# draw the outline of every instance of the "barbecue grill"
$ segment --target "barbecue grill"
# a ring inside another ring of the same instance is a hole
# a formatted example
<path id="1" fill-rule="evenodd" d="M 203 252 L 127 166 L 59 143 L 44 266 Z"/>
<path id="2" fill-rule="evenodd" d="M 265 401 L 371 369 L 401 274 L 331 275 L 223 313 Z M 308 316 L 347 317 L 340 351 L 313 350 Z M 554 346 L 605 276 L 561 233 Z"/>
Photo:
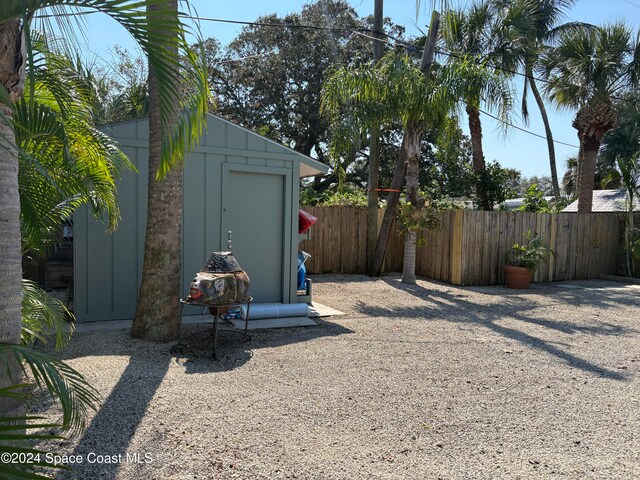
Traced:
<path id="1" fill-rule="evenodd" d="M 212 358 L 217 359 L 216 353 L 219 321 L 228 319 L 227 312 L 232 308 L 246 305 L 246 311 L 244 331 L 226 329 L 225 331 L 244 334 L 245 338 L 248 339 L 248 329 L 249 311 L 252 298 L 249 294 L 250 279 L 246 272 L 242 269 L 231 252 L 212 252 L 208 260 L 191 282 L 188 296 L 180 300 L 183 304 L 188 305 L 202 306 L 204 309 L 203 314 L 208 311 L 214 317 L 212 325 L 213 329 L 211 333 L 212 341 Z M 181 336 L 177 344 L 172 347 L 171 353 L 179 353 L 194 348 L 203 347 L 202 340 L 207 340 L 207 336 L 198 332 L 185 337 Z"/>

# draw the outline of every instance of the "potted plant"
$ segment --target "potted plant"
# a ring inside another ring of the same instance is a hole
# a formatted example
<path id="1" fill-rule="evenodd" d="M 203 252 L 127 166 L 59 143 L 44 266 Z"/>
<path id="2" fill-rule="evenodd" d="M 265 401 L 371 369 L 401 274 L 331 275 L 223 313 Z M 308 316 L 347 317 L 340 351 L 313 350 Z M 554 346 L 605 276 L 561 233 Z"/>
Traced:
<path id="1" fill-rule="evenodd" d="M 512 247 L 505 260 L 505 279 L 507 288 L 518 289 L 528 289 L 533 279 L 535 270 L 540 263 L 545 260 L 549 254 L 554 254 L 553 250 L 546 245 L 543 240 L 539 237 L 532 238 L 531 229 L 522 235 L 525 237 L 526 243 L 521 244 L 515 243 Z"/>

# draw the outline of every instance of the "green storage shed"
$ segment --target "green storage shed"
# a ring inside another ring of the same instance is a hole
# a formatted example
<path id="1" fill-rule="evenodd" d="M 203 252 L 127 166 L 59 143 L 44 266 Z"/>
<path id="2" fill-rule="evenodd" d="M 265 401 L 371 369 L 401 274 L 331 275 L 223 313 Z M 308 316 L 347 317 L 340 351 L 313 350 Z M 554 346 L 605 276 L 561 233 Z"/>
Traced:
<path id="1" fill-rule="evenodd" d="M 213 251 L 228 250 L 228 238 L 231 231 L 232 251 L 251 279 L 251 293 L 256 303 L 295 303 L 298 241 L 298 213 L 300 178 L 325 174 L 329 170 L 326 165 L 214 115 L 208 115 L 206 132 L 199 145 L 186 155 L 184 166 L 184 196 L 182 272 L 183 297 L 187 294 L 190 281 Z M 87 207 L 79 210 L 74 218 L 74 312 L 78 321 L 116 320 L 133 318 L 141 276 L 146 222 L 148 163 L 148 120 L 145 118 L 108 125 L 104 130 L 119 142 L 123 151 L 138 170 L 138 174 L 126 174 L 117 185 L 122 217 L 118 230 L 113 234 L 107 234 L 103 223 L 95 220 Z M 202 309 L 186 306 L 184 313 L 201 313 Z"/>

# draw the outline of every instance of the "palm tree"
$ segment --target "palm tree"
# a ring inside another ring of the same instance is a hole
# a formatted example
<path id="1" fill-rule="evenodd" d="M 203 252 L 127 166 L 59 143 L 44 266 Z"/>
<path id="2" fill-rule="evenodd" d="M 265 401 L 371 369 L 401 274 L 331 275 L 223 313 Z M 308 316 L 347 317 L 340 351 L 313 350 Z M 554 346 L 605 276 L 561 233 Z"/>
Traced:
<path id="1" fill-rule="evenodd" d="M 557 37 L 560 33 L 593 26 L 579 22 L 572 22 L 559 25 L 560 21 L 571 7 L 575 4 L 575 0 L 520 0 L 516 1 L 506 0 L 495 0 L 495 6 L 497 10 L 506 12 L 505 17 L 502 21 L 504 32 L 501 36 L 503 44 L 501 59 L 516 60 L 517 64 L 507 61 L 510 68 L 516 68 L 520 66 L 524 74 L 522 105 L 522 118 L 526 126 L 529 119 L 529 113 L 527 105 L 527 95 L 530 88 L 541 115 L 545 130 L 548 150 L 553 193 L 556 198 L 560 198 L 560 190 L 556 162 L 553 136 L 543 98 L 538 88 L 534 72 L 539 68 L 542 54 Z"/>
<path id="2" fill-rule="evenodd" d="M 21 244 L 24 251 L 41 254 L 57 241 L 55 233 L 61 222 L 70 218 L 79 205 L 90 203 L 97 217 L 105 212 L 111 228 L 115 228 L 119 215 L 115 194 L 114 176 L 129 163 L 114 142 L 91 125 L 92 90 L 78 73 L 71 59 L 51 49 L 47 38 L 38 32 L 31 34 L 31 61 L 25 83 L 26 95 L 11 102 L 5 97 L 5 104 L 13 114 L 11 125 L 15 140 L 14 150 L 18 158 L 18 188 L 20 199 Z M 18 382 L 18 375 L 22 368 L 30 370 L 32 379 L 62 406 L 63 420 L 61 425 L 42 426 L 78 432 L 83 429 L 89 410 L 96 410 L 99 403 L 97 393 L 86 381 L 82 375 L 64 362 L 30 349 L 35 341 L 46 342 L 50 335 L 54 334 L 56 348 L 64 348 L 74 329 L 65 317 L 72 316 L 61 302 L 52 298 L 31 281 L 23 280 L 21 284 L 21 344 L 0 343 L 0 361 L 5 387 L 0 389 L 0 396 L 8 415 L 2 417 L 0 431 L 0 450 L 7 452 L 7 440 L 15 447 L 30 448 L 29 441 L 40 437 L 32 432 L 20 437 L 20 431 L 30 432 L 37 424 L 24 425 L 24 421 L 38 420 L 27 416 L 21 419 L 23 394 L 11 384 Z M 20 471 L 20 478 L 33 471 L 33 465 L 26 462 L 19 465 L 0 465 L 0 475 L 8 478 Z"/>
<path id="3" fill-rule="evenodd" d="M 30 52 L 30 34 L 31 20 L 42 7 L 60 8 L 64 6 L 92 8 L 108 14 L 117 21 L 136 39 L 156 70 L 162 106 L 162 124 L 167 125 L 166 110 L 180 85 L 189 82 L 197 93 L 192 104 L 194 108 L 188 109 L 166 142 L 159 176 L 165 175 L 171 165 L 179 161 L 187 143 L 193 140 L 203 121 L 207 103 L 206 72 L 190 49 L 185 36 L 186 27 L 176 19 L 167 19 L 164 15 L 140 10 L 140 5 L 126 0 L 4 0 L 0 12 L 0 119 L 0 223 L 4 226 L 0 231 L 0 263 L 2 270 L 0 277 L 0 344 L 19 345 L 21 332 L 21 252 L 20 203 L 18 181 L 19 152 L 14 131 L 15 106 L 23 98 L 26 75 L 33 57 Z M 2 371 L 0 375 L 0 389 L 20 384 L 21 356 L 15 348 L 2 358 Z M 23 409 L 20 396 L 0 398 L 0 414 L 4 417 L 20 417 Z M 171 49 L 176 46 L 185 54 L 179 59 Z M 161 0 L 148 0 L 147 3 L 156 4 Z"/>
<path id="4" fill-rule="evenodd" d="M 161 165 L 163 146 L 163 128 L 161 117 L 157 73 L 153 66 L 149 64 L 149 163 L 147 219 L 142 278 L 131 332 L 132 336 L 146 340 L 166 342 L 177 339 L 179 335 L 181 319 L 181 310 L 180 305 L 182 213 L 183 195 L 183 166 L 174 166 L 161 182 L 156 179 Z M 161 9 L 167 17 L 178 18 L 177 0 L 168 0 L 162 5 L 149 5 L 148 9 L 152 11 Z M 180 104 L 177 93 L 172 98 L 171 110 L 165 119 L 174 123 Z M 172 53 L 177 57 L 178 51 L 177 46 L 172 49 Z"/>
<path id="5" fill-rule="evenodd" d="M 635 267 L 632 255 L 631 247 L 634 235 L 634 199 L 640 195 L 640 95 L 631 93 L 619 102 L 619 116 L 617 125 L 604 137 L 602 148 L 598 160 L 602 160 L 608 164 L 617 164 L 620 178 L 627 192 L 627 219 L 625 229 L 625 244 L 627 272 L 629 276 L 635 276 Z"/>
<path id="6" fill-rule="evenodd" d="M 615 158 L 606 158 L 599 154 L 596 160 L 596 165 L 594 177 L 594 190 L 616 189 L 621 187 L 622 183 L 620 172 L 617 168 L 617 163 Z M 566 159 L 565 164 L 566 170 L 562 182 L 564 191 L 568 197 L 573 199 L 577 198 L 578 168 L 578 155 L 572 155 Z"/>
<path id="7" fill-rule="evenodd" d="M 491 110 L 497 111 L 504 125 L 510 123 L 510 113 L 513 107 L 513 92 L 506 74 L 502 71 L 494 68 L 492 61 L 496 54 L 492 49 L 496 39 L 496 26 L 492 21 L 495 13 L 490 1 L 473 2 L 469 11 L 457 10 L 447 11 L 444 16 L 442 35 L 449 59 L 452 74 L 458 81 L 457 90 L 467 113 L 472 146 L 472 155 L 474 172 L 476 176 L 476 192 L 481 209 L 490 211 L 491 207 L 484 184 L 485 173 L 485 161 L 482 144 L 482 127 L 480 117 L 480 110 L 483 103 Z"/>
<path id="8" fill-rule="evenodd" d="M 34 61 L 26 78 L 26 95 L 13 104 L 14 117 L 13 126 L 19 160 L 20 219 L 23 252 L 45 253 L 56 241 L 56 232 L 61 223 L 72 218 L 73 213 L 80 205 L 89 204 L 98 219 L 105 213 L 110 231 L 114 230 L 120 217 L 116 196 L 115 179 L 125 170 L 134 168 L 112 139 L 91 125 L 93 105 L 97 101 L 93 87 L 78 71 L 78 66 L 71 57 L 55 50 L 55 41 L 35 32 L 31 40 Z"/>
<path id="9" fill-rule="evenodd" d="M 615 125 L 617 115 L 614 103 L 615 96 L 628 90 L 638 83 L 640 67 L 638 44 L 632 40 L 631 32 L 622 23 L 586 30 L 576 30 L 562 33 L 556 47 L 548 52 L 544 60 L 545 74 L 549 82 L 544 89 L 558 107 L 578 110 L 571 125 L 577 130 L 580 146 L 578 173 L 578 213 L 590 213 L 592 208 L 592 196 L 597 155 L 604 137 Z"/>
<path id="10" fill-rule="evenodd" d="M 417 208 L 422 204 L 419 194 L 419 165 L 422 137 L 427 130 L 437 130 L 443 133 L 448 122 L 454 121 L 450 115 L 455 104 L 455 98 L 443 81 L 446 77 L 440 71 L 432 78 L 426 77 L 407 55 L 392 53 L 387 54 L 377 65 L 338 69 L 330 74 L 322 89 L 322 112 L 327 115 L 334 126 L 334 134 L 332 138 L 332 150 L 335 156 L 349 151 L 354 138 L 362 138 L 372 124 L 389 125 L 395 122 L 402 123 L 403 138 L 398 166 L 406 165 L 406 202 Z M 402 282 L 415 283 L 416 230 L 408 230 L 405 236 L 405 248 Z"/>
<path id="11" fill-rule="evenodd" d="M 616 102 L 616 107 L 618 111 L 618 119 L 615 127 L 607 133 L 602 142 L 602 146 L 598 160 L 614 166 L 619 159 L 630 160 L 640 151 L 640 95 L 635 93 L 624 96 L 620 101 Z"/>

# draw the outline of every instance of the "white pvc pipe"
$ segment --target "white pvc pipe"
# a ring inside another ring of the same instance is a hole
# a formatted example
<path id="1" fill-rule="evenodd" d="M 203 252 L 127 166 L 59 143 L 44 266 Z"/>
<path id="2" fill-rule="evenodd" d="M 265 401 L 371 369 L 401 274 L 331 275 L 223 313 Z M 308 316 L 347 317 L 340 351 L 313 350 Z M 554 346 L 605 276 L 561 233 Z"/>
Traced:
<path id="1" fill-rule="evenodd" d="M 284 317 L 304 317 L 308 316 L 308 305 L 304 303 L 283 304 L 279 303 L 262 303 L 258 304 L 250 304 L 249 319 L 281 318 Z M 246 318 L 247 305 L 243 305 L 240 309 L 240 316 L 242 319 Z"/>

